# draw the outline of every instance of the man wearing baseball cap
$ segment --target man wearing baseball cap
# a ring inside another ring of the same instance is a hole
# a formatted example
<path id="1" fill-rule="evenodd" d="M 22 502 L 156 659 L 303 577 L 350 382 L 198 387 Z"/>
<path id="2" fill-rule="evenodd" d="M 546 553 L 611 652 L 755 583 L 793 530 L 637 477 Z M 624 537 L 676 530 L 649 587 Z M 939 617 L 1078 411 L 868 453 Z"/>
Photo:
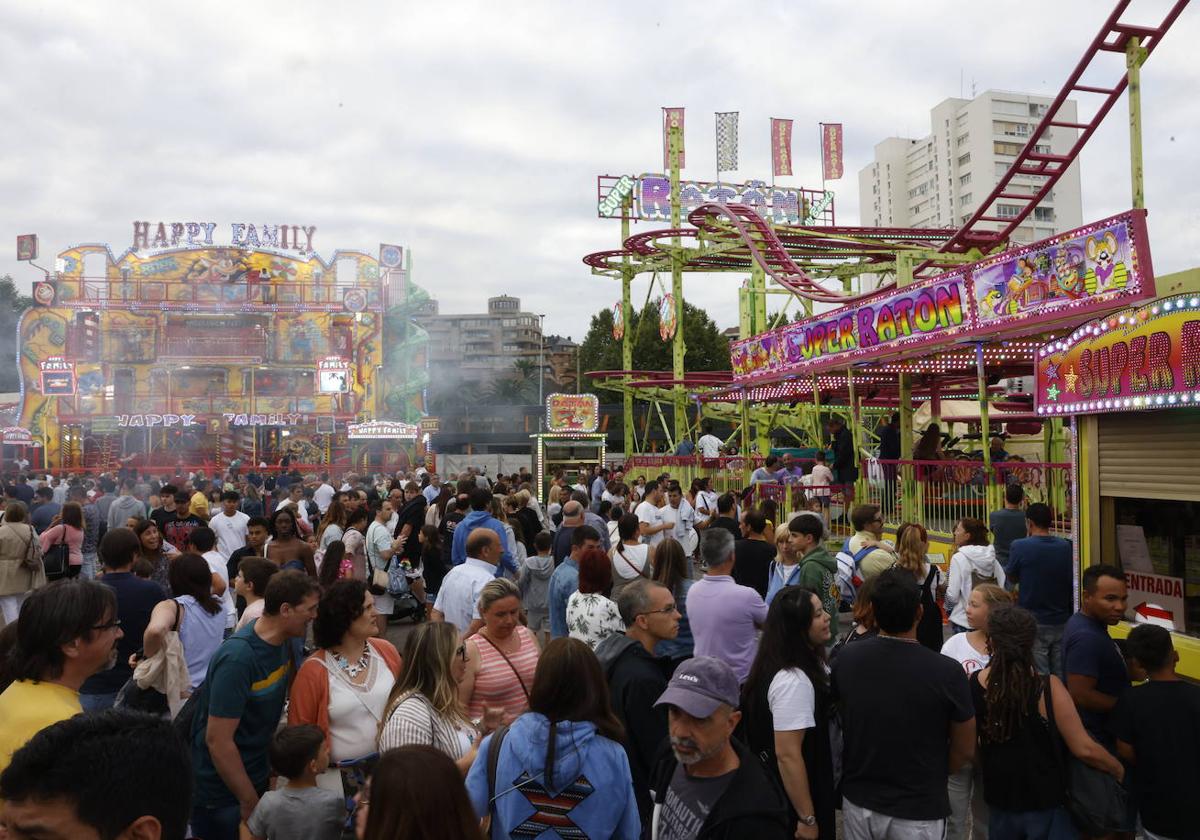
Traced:
<path id="1" fill-rule="evenodd" d="M 781 791 L 748 749 L 731 736 L 741 716 L 739 710 L 739 680 L 728 664 L 711 657 L 697 657 L 681 663 L 654 706 L 667 706 L 671 753 L 660 761 L 652 779 L 653 810 L 652 831 L 657 840 L 680 840 L 753 837 L 757 840 L 784 840 L 789 837 L 787 804 Z"/>

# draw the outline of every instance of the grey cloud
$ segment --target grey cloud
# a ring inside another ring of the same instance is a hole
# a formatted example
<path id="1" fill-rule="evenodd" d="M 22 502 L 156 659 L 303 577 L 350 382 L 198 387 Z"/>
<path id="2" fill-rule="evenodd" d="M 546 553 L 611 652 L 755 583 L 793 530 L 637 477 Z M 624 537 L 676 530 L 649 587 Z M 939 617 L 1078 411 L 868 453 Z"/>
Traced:
<path id="1" fill-rule="evenodd" d="M 80 241 L 108 241 L 118 253 L 129 243 L 131 219 L 206 218 L 226 224 L 241 220 L 316 224 L 320 252 L 400 241 L 415 253 L 415 279 L 441 298 L 444 311 L 478 310 L 491 293 L 518 293 L 530 310 L 548 313 L 547 330 L 581 337 L 591 313 L 616 301 L 619 285 L 591 275 L 579 258 L 590 251 L 617 247 L 619 226 L 594 214 L 595 175 L 660 169 L 660 106 L 687 106 L 688 178 L 713 178 L 712 111 L 741 110 L 741 178 L 768 178 L 767 118 L 795 118 L 795 184 L 818 184 L 817 121 L 845 122 L 848 177 L 835 184 L 839 222 L 858 221 L 856 174 L 884 136 L 927 133 L 929 108 L 966 85 L 1054 94 L 1108 9 L 1089 0 L 898 4 L 883 0 L 728 3 L 446 3 L 267 4 L 57 3 L 16 0 L 0 8 L 0 108 L 9 116 L 0 171 L 0 269 L 29 284 L 37 271 L 13 261 L 15 234 L 37 231 L 48 254 Z M 1200 34 L 1195 12 L 1188 12 L 1145 69 L 1146 182 L 1155 266 L 1164 273 L 1196 263 L 1199 193 L 1192 157 L 1200 128 L 1192 47 Z M 1122 103 L 1086 151 L 1082 163 L 1085 217 L 1098 218 L 1129 206 L 1127 133 Z M 687 299 L 708 309 L 722 327 L 735 323 L 737 276 L 688 275 Z M 633 294 L 643 300 L 649 279 L 642 277 Z"/>

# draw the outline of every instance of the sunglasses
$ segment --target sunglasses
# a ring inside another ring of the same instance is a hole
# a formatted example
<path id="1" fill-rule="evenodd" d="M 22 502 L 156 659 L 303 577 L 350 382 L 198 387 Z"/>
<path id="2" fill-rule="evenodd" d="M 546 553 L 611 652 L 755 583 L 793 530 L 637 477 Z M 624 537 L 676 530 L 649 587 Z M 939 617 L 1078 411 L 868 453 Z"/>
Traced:
<path id="1" fill-rule="evenodd" d="M 461 643 L 458 647 L 455 652 L 456 656 L 458 656 L 463 662 L 467 662 L 467 653 L 465 643 Z"/>

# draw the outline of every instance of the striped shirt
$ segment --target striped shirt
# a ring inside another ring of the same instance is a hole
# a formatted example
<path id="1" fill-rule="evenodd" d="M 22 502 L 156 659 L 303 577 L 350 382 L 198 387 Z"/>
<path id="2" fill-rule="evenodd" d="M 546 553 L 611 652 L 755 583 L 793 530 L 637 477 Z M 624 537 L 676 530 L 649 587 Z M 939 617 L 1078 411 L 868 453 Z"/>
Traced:
<path id="1" fill-rule="evenodd" d="M 512 663 L 512 668 L 504 657 L 486 638 L 476 637 L 474 641 L 482 659 L 475 680 L 473 692 L 468 703 L 468 714 L 472 719 L 481 718 L 487 708 L 502 708 L 507 716 L 517 716 L 528 710 L 527 690 L 531 690 L 539 653 L 539 649 L 532 633 L 524 625 L 518 625 L 514 632 L 520 640 L 520 647 L 516 653 L 508 656 Z"/>

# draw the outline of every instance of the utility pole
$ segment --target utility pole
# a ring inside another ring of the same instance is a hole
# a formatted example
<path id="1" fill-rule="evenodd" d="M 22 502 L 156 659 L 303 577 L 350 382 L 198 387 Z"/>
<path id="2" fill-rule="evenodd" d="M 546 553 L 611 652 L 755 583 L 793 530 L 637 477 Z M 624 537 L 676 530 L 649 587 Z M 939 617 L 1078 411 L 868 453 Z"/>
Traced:
<path id="1" fill-rule="evenodd" d="M 539 314 L 539 352 L 538 375 L 538 425 L 539 433 L 544 432 L 545 414 L 544 407 L 544 381 L 545 377 L 544 358 L 545 341 L 544 324 L 545 314 Z"/>

